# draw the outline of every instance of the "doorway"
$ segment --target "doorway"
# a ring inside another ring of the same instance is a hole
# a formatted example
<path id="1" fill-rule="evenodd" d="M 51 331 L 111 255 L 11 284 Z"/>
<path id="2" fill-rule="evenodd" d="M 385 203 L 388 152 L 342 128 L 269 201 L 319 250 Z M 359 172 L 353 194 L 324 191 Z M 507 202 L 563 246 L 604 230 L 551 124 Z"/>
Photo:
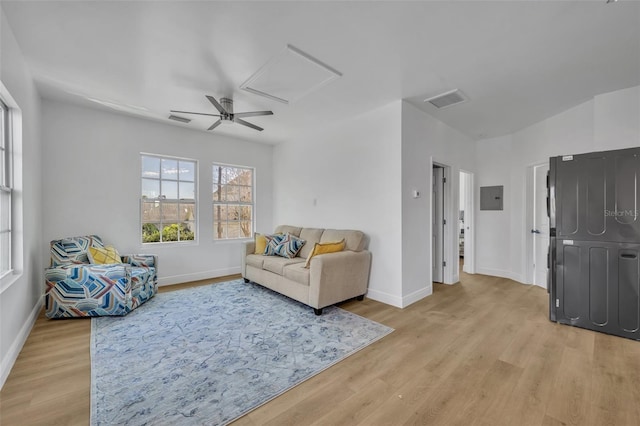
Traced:
<path id="1" fill-rule="evenodd" d="M 434 164 L 432 171 L 432 282 L 443 283 L 444 279 L 444 269 L 445 265 L 444 260 L 444 185 L 445 181 L 444 174 L 444 167 Z"/>
<path id="2" fill-rule="evenodd" d="M 549 245 L 549 219 L 547 209 L 547 177 L 549 169 L 548 163 L 532 166 L 533 199 L 531 215 L 532 221 L 531 233 L 532 237 L 532 255 L 533 261 L 532 268 L 533 272 L 532 277 L 533 284 L 547 289 L 547 281 L 548 269 L 547 260 Z"/>
<path id="3" fill-rule="evenodd" d="M 473 223 L 474 214 L 473 193 L 474 177 L 471 172 L 460 170 L 459 185 L 459 198 L 458 235 L 458 240 L 459 266 L 460 270 L 466 273 L 474 273 L 474 254 L 473 250 L 474 246 Z"/>

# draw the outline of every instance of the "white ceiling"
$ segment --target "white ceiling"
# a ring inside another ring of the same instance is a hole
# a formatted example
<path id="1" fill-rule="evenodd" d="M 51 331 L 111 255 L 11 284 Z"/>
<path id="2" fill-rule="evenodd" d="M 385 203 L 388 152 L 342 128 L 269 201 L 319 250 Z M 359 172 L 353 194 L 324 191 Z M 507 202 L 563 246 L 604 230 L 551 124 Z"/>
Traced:
<path id="1" fill-rule="evenodd" d="M 234 97 L 235 112 L 271 109 L 275 115 L 246 119 L 266 129 L 261 133 L 239 125 L 220 126 L 214 132 L 274 144 L 403 98 L 475 139 L 511 133 L 605 92 L 640 85 L 640 2 L 631 1 L 531 1 L 296 2 L 78 1 L 2 1 L 2 7 L 43 96 L 104 107 L 168 122 L 169 109 L 216 113 L 203 95 Z M 342 73 L 342 77 L 288 106 L 238 89 L 240 85 L 289 43 Z M 461 89 L 470 101 L 441 111 L 422 101 L 426 98 L 456 88 Z M 205 130 L 213 121 L 209 118 L 194 118 L 194 122 L 174 125 Z"/>

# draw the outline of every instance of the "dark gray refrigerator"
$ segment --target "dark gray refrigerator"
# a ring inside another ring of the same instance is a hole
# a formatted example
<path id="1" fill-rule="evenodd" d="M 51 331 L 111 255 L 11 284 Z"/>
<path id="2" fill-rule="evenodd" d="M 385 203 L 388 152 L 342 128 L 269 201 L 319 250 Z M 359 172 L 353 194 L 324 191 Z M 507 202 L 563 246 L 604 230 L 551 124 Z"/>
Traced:
<path id="1" fill-rule="evenodd" d="M 549 279 L 549 314 L 552 321 L 607 333 L 614 335 L 640 340 L 640 147 L 620 150 L 554 157 L 550 158 L 550 169 L 548 179 L 548 209 L 550 221 Z"/>

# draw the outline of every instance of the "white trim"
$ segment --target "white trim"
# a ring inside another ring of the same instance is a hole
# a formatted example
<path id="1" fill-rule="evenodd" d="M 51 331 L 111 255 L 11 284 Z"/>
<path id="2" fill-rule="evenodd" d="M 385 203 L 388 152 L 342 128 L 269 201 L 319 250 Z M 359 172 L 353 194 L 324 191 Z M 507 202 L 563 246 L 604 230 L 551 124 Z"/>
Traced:
<path id="1" fill-rule="evenodd" d="M 522 284 L 527 284 L 522 274 L 518 274 L 511 271 L 503 270 L 499 269 L 485 268 L 478 268 L 476 272 L 479 274 L 493 276 L 510 279 L 514 281 L 518 282 Z"/>
<path id="2" fill-rule="evenodd" d="M 402 308 L 403 298 L 386 292 L 369 288 L 367 292 L 366 297 L 373 300 L 389 305 L 400 308 Z"/>
<path id="3" fill-rule="evenodd" d="M 241 272 L 241 266 L 219 269 L 187 274 L 177 275 L 159 278 L 158 283 L 159 286 L 164 286 L 189 282 L 220 277 L 229 275 L 240 274 Z"/>
<path id="4" fill-rule="evenodd" d="M 428 283 L 425 287 L 414 292 L 408 295 L 402 297 L 402 309 L 412 304 L 417 302 L 422 299 L 429 296 L 433 294 L 433 288 L 432 283 Z"/>
<path id="5" fill-rule="evenodd" d="M 38 301 L 32 310 L 29 316 L 23 325 L 0 365 L 0 390 L 4 386 L 5 382 L 9 375 L 37 319 L 44 302 L 44 294 Z"/>

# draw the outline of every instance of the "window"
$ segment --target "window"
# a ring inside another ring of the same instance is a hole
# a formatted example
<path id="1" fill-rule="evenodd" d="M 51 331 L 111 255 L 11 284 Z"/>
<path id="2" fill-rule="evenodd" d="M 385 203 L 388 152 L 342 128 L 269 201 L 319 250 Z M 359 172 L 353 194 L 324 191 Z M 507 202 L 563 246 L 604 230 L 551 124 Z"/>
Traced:
<path id="1" fill-rule="evenodd" d="M 9 107 L 0 99 L 1 118 L 0 116 L 0 278 L 12 272 L 11 249 L 12 236 L 11 223 L 12 197 L 12 179 L 11 160 L 12 158 L 9 119 Z"/>
<path id="2" fill-rule="evenodd" d="M 163 243 L 196 240 L 196 186 L 197 166 L 195 160 L 160 156 L 148 154 L 141 154 L 141 230 L 143 243 Z"/>
<path id="3" fill-rule="evenodd" d="M 247 238 L 251 238 L 254 227 L 254 169 L 245 167 L 213 164 L 213 210 L 214 240 L 221 240 Z"/>

